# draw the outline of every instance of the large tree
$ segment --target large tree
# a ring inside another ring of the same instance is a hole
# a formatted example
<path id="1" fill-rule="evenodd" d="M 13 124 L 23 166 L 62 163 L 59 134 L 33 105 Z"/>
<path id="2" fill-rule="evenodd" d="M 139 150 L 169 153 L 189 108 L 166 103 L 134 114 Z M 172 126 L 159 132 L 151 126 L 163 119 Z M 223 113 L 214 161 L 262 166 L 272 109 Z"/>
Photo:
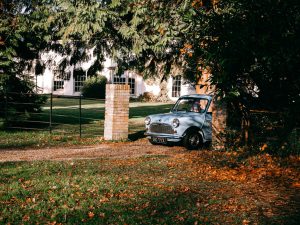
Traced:
<path id="1" fill-rule="evenodd" d="M 127 46 L 129 51 L 129 60 L 123 60 L 128 66 L 137 67 L 143 70 L 151 69 L 152 74 L 157 74 L 157 69 L 163 68 L 165 73 L 168 74 L 172 65 L 176 64 L 181 66 L 185 77 L 196 82 L 202 75 L 203 70 L 207 69 L 211 72 L 210 81 L 216 88 L 216 93 L 221 97 L 229 101 L 236 109 L 240 110 L 246 129 L 249 124 L 249 110 L 258 107 L 275 111 L 285 114 L 285 126 L 287 133 L 299 124 L 300 96 L 300 5 L 299 1 L 293 0 L 282 1 L 278 0 L 255 1 L 241 0 L 225 0 L 213 1 L 209 0 L 175 1 L 147 1 L 137 0 L 128 2 L 119 0 L 114 2 L 122 2 L 127 5 L 125 17 L 117 31 L 121 33 L 123 38 L 131 44 Z"/>
<path id="2" fill-rule="evenodd" d="M 300 5 L 299 1 L 292 0 L 282 1 L 276 0 L 256 1 L 240 0 L 242 1 L 229 0 L 227 1 L 220 1 L 216 6 L 198 7 L 195 3 L 194 7 L 195 15 L 190 20 L 193 24 L 193 32 L 196 34 L 190 41 L 193 47 L 195 61 L 199 66 L 206 65 L 212 69 L 212 81 L 223 91 L 227 94 L 234 91 L 237 94 L 242 94 L 246 91 L 249 84 L 248 82 L 252 82 L 258 86 L 260 99 L 269 106 L 273 108 L 279 108 L 286 107 L 299 109 L 299 105 L 300 39 Z M 198 68 L 195 65 L 194 70 Z"/>
<path id="3" fill-rule="evenodd" d="M 300 2 L 293 0 L 282 1 L 278 0 L 253 1 L 245 0 L 221 0 L 214 4 L 210 1 L 204 1 L 196 0 L 192 2 L 194 14 L 186 19 L 192 24 L 192 28 L 185 37 L 192 47 L 190 55 L 185 54 L 188 67 L 193 74 L 201 73 L 201 68 L 209 68 L 211 72 L 211 82 L 215 85 L 220 96 L 227 99 L 232 103 L 236 103 L 235 107 L 241 109 L 245 121 L 249 120 L 249 109 L 255 107 L 254 103 L 261 108 L 269 109 L 285 114 L 287 132 L 299 125 L 300 95 L 300 17 Z"/>
<path id="4" fill-rule="evenodd" d="M 132 68 L 147 72 L 147 71 L 156 72 L 157 64 L 162 64 L 164 69 L 167 73 L 171 64 L 180 62 L 179 55 L 179 50 L 183 45 L 183 33 L 187 23 L 183 21 L 182 15 L 189 10 L 190 7 L 187 0 L 175 1 L 160 1 L 152 0 L 148 1 L 140 0 L 115 0 L 111 1 L 89 0 L 53 0 L 46 7 L 50 13 L 48 18 L 35 25 L 42 29 L 45 27 L 51 28 L 60 42 L 62 49 L 67 49 L 69 44 L 74 48 L 77 44 L 80 49 L 94 47 L 94 52 L 101 61 L 104 53 L 109 55 L 119 61 L 119 72 L 127 68 Z M 83 56 L 79 55 L 78 59 Z"/>
<path id="5" fill-rule="evenodd" d="M 46 99 L 35 94 L 36 89 L 28 76 L 28 71 L 32 70 L 32 60 L 36 59 L 39 51 L 45 44 L 42 38 L 43 34 L 36 32 L 32 29 L 36 14 L 35 10 L 36 4 L 34 1 L 7 0 L 0 2 L 0 75 L 0 116 L 8 115 L 12 116 L 15 113 L 21 113 L 39 110 L 41 105 Z"/>

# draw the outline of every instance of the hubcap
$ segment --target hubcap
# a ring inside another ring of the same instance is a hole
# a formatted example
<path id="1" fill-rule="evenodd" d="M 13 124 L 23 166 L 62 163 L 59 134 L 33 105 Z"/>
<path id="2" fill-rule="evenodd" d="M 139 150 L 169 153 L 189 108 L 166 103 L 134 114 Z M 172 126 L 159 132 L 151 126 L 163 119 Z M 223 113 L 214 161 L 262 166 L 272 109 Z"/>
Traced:
<path id="1" fill-rule="evenodd" d="M 199 145 L 200 141 L 200 139 L 198 135 L 196 134 L 192 134 L 194 135 L 191 135 L 189 139 L 190 145 L 195 147 Z"/>

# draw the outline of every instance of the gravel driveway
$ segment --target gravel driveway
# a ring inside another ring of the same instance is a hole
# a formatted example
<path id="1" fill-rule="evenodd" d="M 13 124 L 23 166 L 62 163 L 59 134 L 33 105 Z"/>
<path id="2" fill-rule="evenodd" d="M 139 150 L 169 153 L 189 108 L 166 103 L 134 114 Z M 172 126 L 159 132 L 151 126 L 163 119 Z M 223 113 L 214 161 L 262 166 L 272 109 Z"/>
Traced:
<path id="1" fill-rule="evenodd" d="M 13 161 L 22 161 L 45 160 L 60 160 L 83 159 L 102 158 L 109 157 L 118 158 L 139 157 L 145 155 L 168 155 L 176 153 L 182 153 L 185 151 L 183 147 L 177 146 L 172 147 L 168 146 L 152 145 L 145 139 L 143 139 L 133 142 L 109 143 L 104 143 L 97 145 L 90 146 L 70 147 L 59 147 L 36 149 L 18 149 L 0 150 L 0 162 Z"/>

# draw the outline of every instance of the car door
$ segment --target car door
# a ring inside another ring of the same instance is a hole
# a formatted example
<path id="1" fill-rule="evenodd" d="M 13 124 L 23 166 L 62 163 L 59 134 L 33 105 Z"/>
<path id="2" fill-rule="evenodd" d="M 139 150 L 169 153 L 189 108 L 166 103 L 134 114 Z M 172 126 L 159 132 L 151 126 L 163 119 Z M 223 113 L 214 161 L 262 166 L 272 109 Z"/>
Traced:
<path id="1" fill-rule="evenodd" d="M 204 136 L 205 140 L 207 141 L 211 141 L 212 139 L 212 113 L 210 112 L 206 112 L 205 117 L 205 119 L 202 129 Z"/>

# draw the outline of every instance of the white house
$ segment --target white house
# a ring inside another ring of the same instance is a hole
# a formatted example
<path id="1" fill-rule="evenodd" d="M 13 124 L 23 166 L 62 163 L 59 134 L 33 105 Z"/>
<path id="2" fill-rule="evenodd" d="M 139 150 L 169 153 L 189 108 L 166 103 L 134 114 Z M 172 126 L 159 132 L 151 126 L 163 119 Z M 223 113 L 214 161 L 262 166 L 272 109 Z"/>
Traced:
<path id="1" fill-rule="evenodd" d="M 90 60 L 74 65 L 65 67 L 64 71 L 60 70 L 58 66 L 65 56 L 60 55 L 52 51 L 46 52 L 41 54 L 41 60 L 45 62 L 46 67 L 43 72 L 43 74 L 35 77 L 36 85 L 40 93 L 51 93 L 59 95 L 76 96 L 80 95 L 80 91 L 84 81 L 87 79 L 87 71 L 92 66 L 96 59 L 90 50 Z M 109 58 L 107 58 L 103 63 L 103 70 L 99 73 L 104 76 L 112 83 L 120 83 L 129 84 L 131 89 L 131 97 L 137 97 L 146 92 L 152 93 L 153 95 L 158 96 L 161 94 L 161 86 L 159 81 L 150 80 L 152 81 L 144 80 L 142 76 L 132 71 L 127 71 L 120 76 L 114 76 L 114 70 L 117 66 L 115 62 Z M 174 74 L 166 81 L 167 97 L 172 100 L 176 100 L 181 95 L 197 93 L 194 87 L 184 80 L 180 74 Z"/>

